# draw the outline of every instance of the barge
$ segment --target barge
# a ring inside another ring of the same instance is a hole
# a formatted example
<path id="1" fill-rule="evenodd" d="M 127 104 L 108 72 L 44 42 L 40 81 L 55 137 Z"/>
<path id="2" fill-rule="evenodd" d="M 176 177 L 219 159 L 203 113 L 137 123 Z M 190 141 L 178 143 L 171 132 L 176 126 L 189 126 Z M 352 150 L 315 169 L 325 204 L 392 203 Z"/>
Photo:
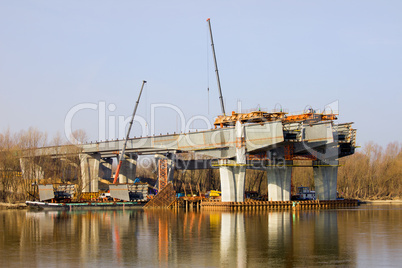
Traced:
<path id="1" fill-rule="evenodd" d="M 142 208 L 145 204 L 145 202 L 79 202 L 57 203 L 37 201 L 25 201 L 26 205 L 31 209 L 50 210 L 65 210 L 69 211 L 74 210 L 104 210 L 125 209 Z"/>
<path id="2" fill-rule="evenodd" d="M 136 183 L 132 184 L 109 185 L 109 192 L 90 192 L 77 194 L 75 185 L 54 185 L 52 184 L 38 185 L 38 197 L 39 201 L 27 201 L 25 202 L 28 208 L 34 209 L 55 210 L 104 210 L 136 208 L 141 208 L 148 202 L 152 195 L 148 195 L 149 186 L 145 183 Z"/>

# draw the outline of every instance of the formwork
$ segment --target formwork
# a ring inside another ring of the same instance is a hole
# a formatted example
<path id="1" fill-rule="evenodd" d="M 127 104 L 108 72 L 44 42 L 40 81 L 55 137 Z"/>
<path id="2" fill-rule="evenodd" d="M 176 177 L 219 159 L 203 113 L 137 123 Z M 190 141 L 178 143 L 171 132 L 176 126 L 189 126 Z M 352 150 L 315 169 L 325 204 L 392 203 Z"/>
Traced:
<path id="1" fill-rule="evenodd" d="M 144 208 L 167 208 L 173 203 L 176 201 L 176 193 L 171 182 L 169 182 L 159 193 L 144 206 Z"/>
<path id="2" fill-rule="evenodd" d="M 353 207 L 358 206 L 358 200 L 352 199 L 348 199 L 346 200 L 314 200 L 292 201 L 257 201 L 235 202 L 231 202 L 211 201 L 210 200 L 201 202 L 201 208 L 207 210 L 297 210 L 320 209 L 329 209 L 340 208 Z"/>

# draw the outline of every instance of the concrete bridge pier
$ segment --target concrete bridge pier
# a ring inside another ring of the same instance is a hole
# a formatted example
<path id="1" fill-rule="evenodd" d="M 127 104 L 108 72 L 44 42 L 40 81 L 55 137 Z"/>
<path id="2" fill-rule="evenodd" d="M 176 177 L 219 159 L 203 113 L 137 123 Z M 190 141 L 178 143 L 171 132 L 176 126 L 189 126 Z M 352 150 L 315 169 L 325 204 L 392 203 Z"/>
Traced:
<path id="1" fill-rule="evenodd" d="M 313 161 L 313 171 L 314 177 L 315 191 L 316 199 L 321 200 L 336 200 L 337 196 L 337 177 L 339 161 L 337 160 L 330 160 L 326 161 Z"/>
<path id="2" fill-rule="evenodd" d="M 267 168 L 268 193 L 268 201 L 291 201 L 291 183 L 292 169 L 293 161 L 289 160 L 285 160 L 283 165 L 273 166 Z"/>
<path id="3" fill-rule="evenodd" d="M 20 158 L 20 165 L 22 173 L 22 178 L 27 179 L 35 179 L 37 183 L 38 181 L 44 179 L 44 172 L 41 166 L 38 164 L 34 162 L 34 157 L 31 158 Z"/>
<path id="4" fill-rule="evenodd" d="M 168 182 L 173 182 L 174 178 L 174 175 L 176 167 L 175 162 L 176 164 L 176 154 L 172 154 L 169 156 L 168 165 Z"/>
<path id="5" fill-rule="evenodd" d="M 101 158 L 100 163 L 100 177 L 101 177 L 106 180 L 110 180 L 112 176 L 112 168 L 113 158 Z"/>
<path id="6" fill-rule="evenodd" d="M 98 192 L 99 171 L 101 155 L 98 153 L 97 153 L 89 155 L 90 154 L 79 154 L 80 163 L 81 169 L 81 176 L 82 192 Z"/>
<path id="7" fill-rule="evenodd" d="M 133 183 L 136 178 L 136 167 L 137 163 L 138 155 L 133 153 L 128 153 L 130 154 L 125 154 L 124 159 L 122 162 L 122 166 L 121 166 L 119 174 L 119 183 Z"/>
<path id="8" fill-rule="evenodd" d="M 62 180 L 66 181 L 67 180 L 74 180 L 78 179 L 79 165 L 76 163 L 67 158 L 60 158 L 59 163 L 59 164 L 61 167 L 61 176 Z"/>
<path id="9" fill-rule="evenodd" d="M 222 192 L 221 198 L 222 202 L 244 202 L 244 189 L 246 170 L 246 166 L 242 165 L 236 164 L 236 162 L 232 160 L 219 160 L 219 164 L 221 187 L 221 194 Z"/>

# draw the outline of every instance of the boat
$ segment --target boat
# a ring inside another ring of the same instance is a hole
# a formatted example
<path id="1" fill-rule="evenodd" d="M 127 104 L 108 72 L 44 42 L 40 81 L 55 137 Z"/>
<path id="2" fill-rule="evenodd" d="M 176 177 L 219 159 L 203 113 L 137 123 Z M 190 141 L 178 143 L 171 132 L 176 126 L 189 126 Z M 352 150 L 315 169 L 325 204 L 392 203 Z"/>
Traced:
<path id="1" fill-rule="evenodd" d="M 309 187 L 305 187 L 301 186 L 302 187 L 297 187 L 297 193 L 291 198 L 294 200 L 316 200 L 315 191 L 311 191 Z"/>

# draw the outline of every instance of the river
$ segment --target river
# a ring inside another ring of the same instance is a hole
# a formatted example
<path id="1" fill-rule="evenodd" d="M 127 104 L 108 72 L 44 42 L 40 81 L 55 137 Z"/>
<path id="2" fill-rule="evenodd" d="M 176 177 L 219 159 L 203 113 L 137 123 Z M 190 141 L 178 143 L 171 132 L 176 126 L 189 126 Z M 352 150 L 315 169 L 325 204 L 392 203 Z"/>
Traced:
<path id="1" fill-rule="evenodd" d="M 298 211 L 256 211 L 236 212 L 214 211 L 189 212 L 166 210 L 131 210 L 109 211 L 36 212 L 24 210 L 0 210 L 0 267 L 205 267 L 309 267 L 313 266 L 348 267 L 400 267 L 402 260 L 402 205 L 362 205 L 356 208 L 345 209 Z"/>

